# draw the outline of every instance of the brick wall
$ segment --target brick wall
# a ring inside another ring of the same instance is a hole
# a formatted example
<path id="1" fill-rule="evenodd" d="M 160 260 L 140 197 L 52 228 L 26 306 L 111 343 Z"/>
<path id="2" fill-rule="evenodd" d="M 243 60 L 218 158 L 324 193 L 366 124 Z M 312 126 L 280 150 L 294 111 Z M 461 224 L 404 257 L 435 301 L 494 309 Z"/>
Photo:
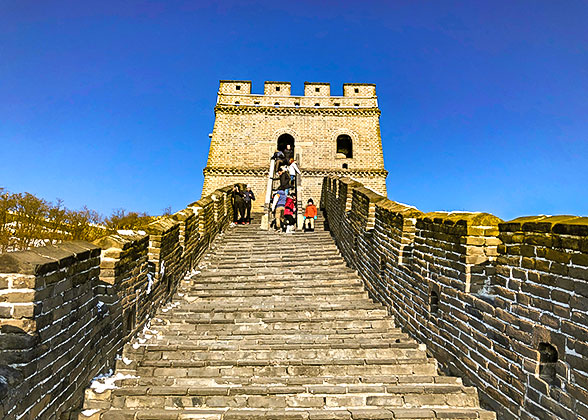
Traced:
<path id="1" fill-rule="evenodd" d="M 588 219 L 568 216 L 522 218 L 507 223 L 487 213 L 423 213 L 412 207 L 391 201 L 346 178 L 326 177 L 324 181 L 321 206 L 325 211 L 329 227 L 342 253 L 350 265 L 360 273 L 372 298 L 388 306 L 398 325 L 424 343 L 448 373 L 459 375 L 477 387 L 484 402 L 503 419 L 588 419 L 588 245 Z"/>
<path id="2" fill-rule="evenodd" d="M 99 239 L 93 244 L 85 242 L 68 242 L 55 246 L 42 247 L 22 252 L 0 254 L 0 419 L 68 418 L 70 411 L 80 407 L 84 390 L 94 376 L 111 368 L 124 343 L 141 329 L 158 308 L 172 296 L 185 273 L 195 267 L 215 236 L 229 224 L 233 209 L 228 195 L 231 187 L 218 190 L 170 217 L 163 217 L 150 224 L 144 233 L 128 232 Z"/>

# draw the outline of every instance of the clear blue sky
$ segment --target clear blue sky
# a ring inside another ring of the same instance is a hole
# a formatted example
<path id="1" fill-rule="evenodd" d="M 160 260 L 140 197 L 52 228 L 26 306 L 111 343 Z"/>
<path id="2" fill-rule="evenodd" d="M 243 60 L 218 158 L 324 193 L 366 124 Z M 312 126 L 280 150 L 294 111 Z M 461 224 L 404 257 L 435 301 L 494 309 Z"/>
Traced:
<path id="1" fill-rule="evenodd" d="M 168 205 L 175 211 L 200 197 L 219 79 L 252 79 L 254 93 L 263 93 L 263 80 L 291 80 L 294 94 L 302 94 L 304 81 L 331 82 L 332 94 L 341 94 L 343 82 L 376 82 L 381 112 L 381 127 L 390 199 L 414 205 L 423 211 L 444 210 L 487 211 L 505 219 L 534 214 L 588 214 L 588 2 L 583 0 L 425 1 L 132 1 L 0 1 L 0 185 L 13 192 L 29 192 L 52 201 L 61 197 L 70 209 L 86 205 L 108 216 L 116 208 L 159 214 Z"/>

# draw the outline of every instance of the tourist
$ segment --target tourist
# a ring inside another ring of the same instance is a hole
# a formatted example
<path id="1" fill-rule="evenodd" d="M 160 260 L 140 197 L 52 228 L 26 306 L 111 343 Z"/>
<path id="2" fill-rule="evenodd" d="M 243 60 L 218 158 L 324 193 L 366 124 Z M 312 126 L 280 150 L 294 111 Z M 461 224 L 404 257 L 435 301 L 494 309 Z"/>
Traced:
<path id="1" fill-rule="evenodd" d="M 279 185 L 278 190 L 284 190 L 287 196 L 290 186 L 290 177 L 288 173 L 286 172 L 284 167 L 280 167 L 278 171 L 280 184 Z"/>
<path id="2" fill-rule="evenodd" d="M 231 193 L 233 205 L 233 223 L 238 224 L 244 224 L 245 202 L 243 198 L 243 194 L 240 190 L 238 185 L 235 185 Z"/>
<path id="3" fill-rule="evenodd" d="M 301 172 L 298 167 L 294 159 L 290 159 L 289 162 L 288 170 L 290 175 L 291 185 L 294 186 L 295 184 L 296 174 L 301 174 Z"/>
<path id="4" fill-rule="evenodd" d="M 245 223 L 250 224 L 251 220 L 251 213 L 252 201 L 256 200 L 255 199 L 255 196 L 252 190 L 250 185 L 247 185 L 246 191 L 244 191 L 243 196 L 244 199 L 246 212 Z"/>
<path id="5" fill-rule="evenodd" d="M 275 161 L 274 170 L 274 174 L 278 172 L 279 168 L 280 168 L 285 164 L 286 160 L 284 153 L 278 149 L 277 149 L 275 153 L 273 155 L 271 159 Z"/>
<path id="6" fill-rule="evenodd" d="M 286 233 L 292 233 L 295 229 L 296 219 L 295 221 L 296 201 L 296 196 L 293 192 L 289 194 L 286 200 L 284 212 L 285 221 L 286 229 Z"/>
<path id="7" fill-rule="evenodd" d="M 284 190 L 280 189 L 275 193 L 273 201 L 272 208 L 274 212 L 276 230 L 280 230 L 284 223 L 284 213 L 287 196 Z"/>
<path id="8" fill-rule="evenodd" d="M 317 214 L 318 214 L 316 206 L 314 204 L 312 199 L 309 199 L 305 210 L 304 219 L 304 231 L 314 231 L 315 220 L 317 219 Z"/>
<path id="9" fill-rule="evenodd" d="M 294 154 L 293 149 L 292 149 L 290 144 L 287 144 L 285 149 L 283 153 L 285 158 L 286 162 L 289 162 L 294 156 Z"/>

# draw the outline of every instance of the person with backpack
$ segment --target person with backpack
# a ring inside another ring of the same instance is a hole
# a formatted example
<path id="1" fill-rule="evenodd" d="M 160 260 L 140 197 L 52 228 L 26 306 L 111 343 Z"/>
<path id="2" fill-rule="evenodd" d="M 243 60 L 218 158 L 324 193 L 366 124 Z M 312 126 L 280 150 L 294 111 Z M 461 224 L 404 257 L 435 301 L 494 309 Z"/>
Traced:
<path id="1" fill-rule="evenodd" d="M 287 196 L 284 190 L 280 189 L 274 194 L 272 205 L 272 209 L 274 212 L 276 230 L 280 230 L 284 223 L 284 214 Z"/>

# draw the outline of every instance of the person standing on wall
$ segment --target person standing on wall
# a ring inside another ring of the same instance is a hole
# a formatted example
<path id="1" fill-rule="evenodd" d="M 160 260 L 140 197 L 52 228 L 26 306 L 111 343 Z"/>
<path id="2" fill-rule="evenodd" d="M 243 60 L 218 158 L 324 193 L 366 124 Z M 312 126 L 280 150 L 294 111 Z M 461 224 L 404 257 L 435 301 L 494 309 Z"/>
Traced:
<path id="1" fill-rule="evenodd" d="M 276 230 L 280 231 L 284 223 L 284 213 L 287 196 L 284 190 L 280 189 L 275 193 L 272 205 L 272 209 L 275 215 L 275 222 Z"/>
<path id="2" fill-rule="evenodd" d="M 232 197 L 233 205 L 233 223 L 237 224 L 244 223 L 245 203 L 242 192 L 240 192 L 239 186 L 235 185 L 231 193 Z"/>
<path id="3" fill-rule="evenodd" d="M 255 199 L 255 196 L 252 190 L 250 185 L 247 185 L 246 191 L 244 191 L 243 196 L 244 199 L 246 212 L 245 223 L 250 224 L 251 220 L 251 213 L 252 201 L 256 200 Z"/>
<path id="4" fill-rule="evenodd" d="M 289 172 L 286 172 L 284 167 L 280 167 L 278 171 L 280 184 L 279 185 L 278 190 L 284 190 L 286 195 L 288 194 L 290 186 L 290 177 L 288 173 Z"/>
<path id="5" fill-rule="evenodd" d="M 288 171 L 289 171 L 290 178 L 292 187 L 295 187 L 296 174 L 302 174 L 293 158 L 292 157 L 289 161 Z"/>
<path id="6" fill-rule="evenodd" d="M 294 152 L 290 144 L 287 144 L 285 149 L 283 153 L 285 158 L 286 162 L 290 162 L 290 161 L 294 156 Z"/>
<path id="7" fill-rule="evenodd" d="M 304 231 L 314 231 L 314 224 L 318 214 L 316 206 L 314 204 L 312 199 L 309 199 L 305 210 L 304 219 Z"/>
<path id="8" fill-rule="evenodd" d="M 274 172 L 275 175 L 284 164 L 286 160 L 284 153 L 278 149 L 273 155 L 271 159 L 275 161 Z"/>

